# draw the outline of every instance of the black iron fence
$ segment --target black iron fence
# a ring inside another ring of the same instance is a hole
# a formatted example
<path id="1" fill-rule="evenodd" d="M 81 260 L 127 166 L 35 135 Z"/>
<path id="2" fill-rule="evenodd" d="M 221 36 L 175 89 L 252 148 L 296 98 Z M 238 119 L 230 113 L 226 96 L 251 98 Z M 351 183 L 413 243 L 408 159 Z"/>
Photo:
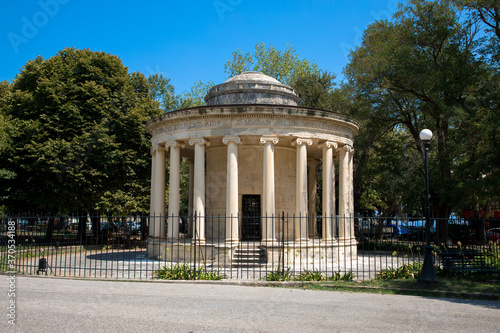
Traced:
<path id="1" fill-rule="evenodd" d="M 299 217 L 283 213 L 275 217 L 246 216 L 237 218 L 221 216 L 195 216 L 101 215 L 14 215 L 0 217 L 0 271 L 61 276 L 124 279 L 152 279 L 160 269 L 181 270 L 190 269 L 196 272 L 215 272 L 224 279 L 263 279 L 320 274 L 325 277 L 336 278 L 372 279 L 385 270 L 394 269 L 422 262 L 426 237 L 424 219 L 401 219 L 374 217 L 358 217 L 354 218 L 309 216 Z M 471 221 L 456 218 L 439 221 L 434 219 L 430 231 L 436 249 L 486 249 L 499 242 L 500 232 L 500 221 Z M 446 226 L 446 237 L 440 237 L 440 229 Z"/>

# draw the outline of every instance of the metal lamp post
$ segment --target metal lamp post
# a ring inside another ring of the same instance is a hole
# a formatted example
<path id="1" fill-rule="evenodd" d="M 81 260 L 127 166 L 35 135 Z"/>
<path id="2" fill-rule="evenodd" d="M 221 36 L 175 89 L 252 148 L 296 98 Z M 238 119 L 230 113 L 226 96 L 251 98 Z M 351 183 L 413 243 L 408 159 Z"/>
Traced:
<path id="1" fill-rule="evenodd" d="M 426 207 L 425 211 L 426 225 L 426 233 L 427 243 L 425 247 L 425 254 L 423 267 L 418 279 L 419 284 L 426 285 L 434 285 L 438 284 L 438 282 L 434 266 L 434 259 L 432 253 L 433 248 L 431 244 L 430 221 L 429 191 L 429 181 L 428 158 L 429 145 L 432 138 L 432 133 L 429 129 L 425 129 L 420 132 L 420 138 L 424 144 L 425 158 L 425 171 L 426 193 Z"/>

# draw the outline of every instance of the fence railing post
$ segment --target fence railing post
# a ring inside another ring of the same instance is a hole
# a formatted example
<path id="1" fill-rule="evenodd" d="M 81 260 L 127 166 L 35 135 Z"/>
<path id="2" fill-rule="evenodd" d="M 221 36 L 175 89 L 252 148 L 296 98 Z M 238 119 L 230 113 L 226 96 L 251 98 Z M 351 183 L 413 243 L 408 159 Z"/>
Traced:
<path id="1" fill-rule="evenodd" d="M 283 281 L 285 276 L 285 272 L 284 269 L 285 261 L 285 222 L 285 218 L 284 211 L 282 211 L 282 269 Z"/>
<path id="2" fill-rule="evenodd" d="M 193 229 L 194 247 L 194 252 L 193 256 L 194 266 L 194 280 L 196 280 L 196 254 L 197 246 L 196 248 L 197 236 L 197 231 L 196 227 L 197 221 L 197 213 L 195 210 L 193 224 Z"/>

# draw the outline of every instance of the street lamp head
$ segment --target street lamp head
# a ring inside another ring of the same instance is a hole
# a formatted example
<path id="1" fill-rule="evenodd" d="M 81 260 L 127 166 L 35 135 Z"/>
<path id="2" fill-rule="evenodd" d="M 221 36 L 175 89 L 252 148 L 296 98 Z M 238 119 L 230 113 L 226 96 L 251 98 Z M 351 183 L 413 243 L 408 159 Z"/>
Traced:
<path id="1" fill-rule="evenodd" d="M 433 133 L 428 129 L 423 129 L 420 133 L 420 139 L 423 141 L 430 141 L 432 139 Z"/>

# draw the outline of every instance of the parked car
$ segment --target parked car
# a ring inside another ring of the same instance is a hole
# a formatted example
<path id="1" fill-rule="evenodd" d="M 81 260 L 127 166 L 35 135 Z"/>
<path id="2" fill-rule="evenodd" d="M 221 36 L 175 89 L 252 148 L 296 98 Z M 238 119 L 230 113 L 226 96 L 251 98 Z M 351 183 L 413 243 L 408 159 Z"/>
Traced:
<path id="1" fill-rule="evenodd" d="M 495 242 L 500 241 L 500 233 L 493 229 L 490 229 L 486 231 L 486 240 L 487 242 L 491 241 Z M 477 241 L 477 236 L 476 232 L 471 232 L 469 236 L 469 239 L 471 243 L 476 243 Z"/>
<path id="2" fill-rule="evenodd" d="M 404 236 L 406 237 L 410 240 L 417 241 L 424 241 L 424 243 L 427 239 L 426 230 L 426 228 L 422 226 L 409 226 L 408 229 L 408 236 Z M 437 230 L 434 228 L 430 228 L 431 239 L 435 238 L 434 237 L 434 234 Z"/>
<path id="3" fill-rule="evenodd" d="M 408 234 L 408 230 L 404 227 L 400 225 L 393 225 L 393 236 L 399 237 L 400 236 Z"/>
<path id="4" fill-rule="evenodd" d="M 139 230 L 140 232 L 141 226 L 139 222 L 138 222 L 128 222 L 128 226 L 131 234 L 133 234 L 131 235 L 138 234 Z"/>

